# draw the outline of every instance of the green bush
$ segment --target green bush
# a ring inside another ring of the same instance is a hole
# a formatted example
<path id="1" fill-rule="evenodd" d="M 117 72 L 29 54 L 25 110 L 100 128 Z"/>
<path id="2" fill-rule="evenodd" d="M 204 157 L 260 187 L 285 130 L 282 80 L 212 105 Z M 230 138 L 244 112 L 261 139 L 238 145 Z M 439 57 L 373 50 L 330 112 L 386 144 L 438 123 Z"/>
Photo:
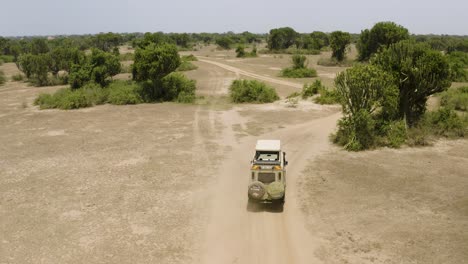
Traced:
<path id="1" fill-rule="evenodd" d="M 6 78 L 3 71 L 0 71 L 0 85 L 2 85 L 6 82 Z"/>
<path id="2" fill-rule="evenodd" d="M 10 55 L 0 55 L 0 61 L 2 61 L 4 63 L 9 63 L 14 62 L 14 56 Z"/>
<path id="3" fill-rule="evenodd" d="M 172 73 L 162 78 L 162 87 L 164 92 L 162 97 L 164 101 L 174 101 L 184 103 L 192 103 L 195 99 L 196 82 L 187 78 L 186 76 L 180 73 Z"/>
<path id="4" fill-rule="evenodd" d="M 188 55 L 185 55 L 181 57 L 182 61 L 198 61 L 198 59 L 192 54 Z"/>
<path id="5" fill-rule="evenodd" d="M 457 110 L 462 111 L 467 111 L 468 109 L 468 86 L 467 86 L 456 89 L 450 89 L 442 93 L 441 100 L 441 106 L 448 108 Z"/>
<path id="6" fill-rule="evenodd" d="M 280 74 L 281 77 L 294 78 L 305 78 L 316 77 L 317 73 L 315 69 L 307 68 L 307 60 L 306 56 L 297 54 L 296 54 L 291 57 L 292 63 L 292 67 L 283 69 Z"/>
<path id="7" fill-rule="evenodd" d="M 143 101 L 139 93 L 139 87 L 137 84 L 129 82 L 112 82 L 107 89 L 108 91 L 108 95 L 107 102 L 111 104 L 119 105 L 134 104 L 142 103 Z"/>
<path id="8" fill-rule="evenodd" d="M 340 102 L 338 93 L 336 90 L 332 90 L 325 88 L 321 88 L 323 89 L 319 89 L 319 92 L 320 96 L 314 98 L 314 102 L 320 104 L 336 104 Z"/>
<path id="9" fill-rule="evenodd" d="M 119 60 L 122 61 L 130 61 L 134 60 L 134 53 L 125 53 L 123 54 L 119 54 Z"/>
<path id="10" fill-rule="evenodd" d="M 182 60 L 181 64 L 180 65 L 176 70 L 177 71 L 188 71 L 198 69 L 198 66 L 195 65 L 189 61 Z"/>
<path id="11" fill-rule="evenodd" d="M 338 130 L 336 134 L 333 139 L 334 143 L 335 143 L 344 147 L 344 149 L 351 151 L 358 151 L 374 147 L 376 140 L 376 123 L 371 114 L 364 110 L 357 112 L 354 116 L 347 116 L 339 120 L 338 125 Z"/>
<path id="12" fill-rule="evenodd" d="M 96 84 L 91 83 L 79 89 L 74 89 L 64 88 L 59 90 L 53 94 L 49 94 L 41 93 L 35 101 L 34 104 L 39 106 L 41 110 L 42 109 L 50 109 L 55 108 L 67 110 L 70 109 L 74 109 L 88 107 L 95 105 L 103 104 L 107 102 L 108 93 L 108 89 L 102 88 Z"/>
<path id="13" fill-rule="evenodd" d="M 307 66 L 307 57 L 303 55 L 297 54 L 296 54 L 291 57 L 294 70 L 295 69 L 299 69 L 306 68 Z"/>
<path id="14" fill-rule="evenodd" d="M 322 84 L 320 80 L 315 80 L 315 82 L 311 84 L 304 84 L 301 94 L 303 99 L 313 96 L 319 93 L 320 90 L 324 90 L 326 89 Z"/>
<path id="15" fill-rule="evenodd" d="M 317 73 L 315 69 L 307 68 L 301 68 L 297 69 L 291 68 L 286 68 L 281 71 L 280 77 L 293 78 L 308 78 L 317 77 Z"/>
<path id="16" fill-rule="evenodd" d="M 23 74 L 19 73 L 14 75 L 13 74 L 12 79 L 14 81 L 23 81 L 25 77 Z"/>
<path id="17" fill-rule="evenodd" d="M 380 127 L 381 132 L 378 134 L 383 134 L 380 139 L 379 146 L 386 146 L 394 148 L 398 148 L 406 142 L 408 136 L 407 131 L 406 123 L 402 120 L 397 120 L 395 121 L 391 121 L 390 123 Z"/>
<path id="18" fill-rule="evenodd" d="M 290 94 L 286 97 L 288 99 L 297 97 L 301 96 L 301 93 L 296 91 Z"/>
<path id="19" fill-rule="evenodd" d="M 450 79 L 455 82 L 464 82 L 468 81 L 468 70 L 467 72 L 468 64 L 468 53 L 457 51 L 455 51 L 450 53 L 445 57 L 447 57 L 450 68 Z"/>
<path id="20" fill-rule="evenodd" d="M 428 112 L 424 117 L 423 121 L 421 122 L 423 126 L 429 127 L 433 134 L 441 136 L 454 138 L 455 137 L 464 137 L 468 131 L 468 119 L 466 115 L 460 117 L 454 110 L 447 108 L 442 107 L 438 111 L 432 112 Z"/>
<path id="21" fill-rule="evenodd" d="M 248 102 L 259 103 L 267 103 L 272 102 L 279 99 L 275 89 L 266 85 L 265 83 L 259 81 L 253 80 L 234 80 L 229 89 L 230 95 L 231 100 L 235 103 L 244 103 Z"/>

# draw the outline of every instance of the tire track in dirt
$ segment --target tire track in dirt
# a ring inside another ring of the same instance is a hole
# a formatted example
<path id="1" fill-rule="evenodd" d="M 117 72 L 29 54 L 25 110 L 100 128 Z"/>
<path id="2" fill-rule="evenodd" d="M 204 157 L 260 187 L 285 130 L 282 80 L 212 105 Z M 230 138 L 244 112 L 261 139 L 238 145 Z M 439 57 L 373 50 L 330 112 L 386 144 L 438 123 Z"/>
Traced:
<path id="1" fill-rule="evenodd" d="M 222 63 L 209 60 L 205 59 L 199 56 L 197 57 L 199 61 L 215 65 L 229 71 L 236 73 L 236 75 L 242 75 L 272 83 L 302 89 L 303 85 L 289 81 L 281 80 L 249 72 L 229 65 Z"/>

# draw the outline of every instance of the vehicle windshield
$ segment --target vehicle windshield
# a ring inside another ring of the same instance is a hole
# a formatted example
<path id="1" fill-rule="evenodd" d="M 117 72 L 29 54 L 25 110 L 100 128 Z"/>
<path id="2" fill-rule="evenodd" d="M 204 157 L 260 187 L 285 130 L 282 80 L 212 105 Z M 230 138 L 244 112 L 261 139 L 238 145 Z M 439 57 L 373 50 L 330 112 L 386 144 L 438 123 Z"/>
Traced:
<path id="1" fill-rule="evenodd" d="M 255 160 L 260 161 L 279 161 L 279 152 L 269 151 L 256 151 L 255 158 Z"/>

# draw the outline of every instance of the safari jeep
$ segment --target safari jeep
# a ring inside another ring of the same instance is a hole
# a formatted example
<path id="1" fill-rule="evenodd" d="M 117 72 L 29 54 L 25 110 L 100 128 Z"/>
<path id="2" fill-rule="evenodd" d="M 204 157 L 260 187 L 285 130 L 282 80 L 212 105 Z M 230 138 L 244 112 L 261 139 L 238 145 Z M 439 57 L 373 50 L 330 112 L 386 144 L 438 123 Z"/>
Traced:
<path id="1" fill-rule="evenodd" d="M 285 167 L 288 163 L 286 160 L 286 153 L 281 151 L 281 145 L 280 140 L 257 140 L 255 155 L 251 162 L 250 183 L 248 187 L 248 192 L 249 202 L 269 203 L 276 202 L 285 203 L 286 178 L 286 171 Z"/>

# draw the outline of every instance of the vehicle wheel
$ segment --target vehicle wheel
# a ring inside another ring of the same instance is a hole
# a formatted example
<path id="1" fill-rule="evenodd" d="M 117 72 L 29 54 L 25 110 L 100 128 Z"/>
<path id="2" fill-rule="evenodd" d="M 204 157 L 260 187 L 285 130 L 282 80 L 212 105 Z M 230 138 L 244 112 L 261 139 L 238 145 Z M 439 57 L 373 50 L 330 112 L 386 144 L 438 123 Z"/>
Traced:
<path id="1" fill-rule="evenodd" d="M 250 184 L 248 188 L 248 197 L 251 199 L 257 200 L 261 199 L 264 195 L 266 191 L 265 185 L 263 183 L 259 182 L 254 182 Z"/>

